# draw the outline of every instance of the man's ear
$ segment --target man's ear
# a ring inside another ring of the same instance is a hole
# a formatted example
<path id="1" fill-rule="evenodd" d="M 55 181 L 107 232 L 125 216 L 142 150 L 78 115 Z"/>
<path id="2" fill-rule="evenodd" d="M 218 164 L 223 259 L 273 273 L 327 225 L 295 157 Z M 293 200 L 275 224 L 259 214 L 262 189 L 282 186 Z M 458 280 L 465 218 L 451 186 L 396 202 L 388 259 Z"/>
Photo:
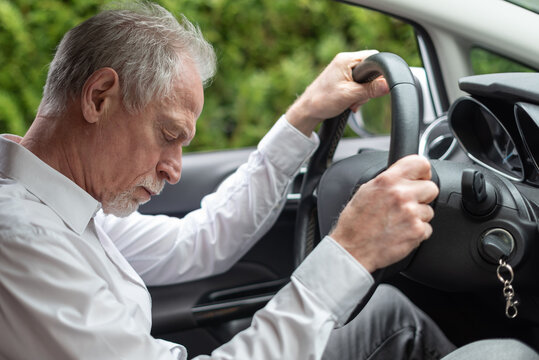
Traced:
<path id="1" fill-rule="evenodd" d="M 100 120 L 110 109 L 116 102 L 121 101 L 121 94 L 118 75 L 114 69 L 110 68 L 101 68 L 93 73 L 86 81 L 82 88 L 81 101 L 81 109 L 84 117 L 87 122 L 94 123 Z"/>

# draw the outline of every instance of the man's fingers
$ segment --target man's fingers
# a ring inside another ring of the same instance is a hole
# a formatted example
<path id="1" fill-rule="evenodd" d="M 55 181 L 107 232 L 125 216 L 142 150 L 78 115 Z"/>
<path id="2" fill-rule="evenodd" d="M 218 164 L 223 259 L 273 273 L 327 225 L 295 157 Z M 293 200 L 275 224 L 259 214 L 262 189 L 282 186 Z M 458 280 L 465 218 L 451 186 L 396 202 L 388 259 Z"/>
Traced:
<path id="1" fill-rule="evenodd" d="M 439 194 L 439 190 L 436 184 L 429 180 L 415 180 L 410 182 L 408 188 L 409 194 L 421 204 L 428 204 L 432 202 Z"/>
<path id="2" fill-rule="evenodd" d="M 425 223 L 425 232 L 424 239 L 421 240 L 427 240 L 426 239 L 430 238 L 433 232 L 433 228 L 432 227 L 429 223 Z M 419 242 L 421 243 L 423 241 Z"/>
<path id="3" fill-rule="evenodd" d="M 355 66 L 368 57 L 380 52 L 376 50 L 361 50 L 363 51 L 351 52 L 344 52 L 337 54 L 336 59 L 338 62 L 343 63 L 347 65 L 351 68 L 355 67 Z"/>
<path id="4" fill-rule="evenodd" d="M 390 166 L 390 167 L 387 171 L 391 173 L 395 176 L 406 178 L 410 180 L 431 180 L 431 169 L 429 161 L 425 158 L 418 155 L 409 155 L 400 159 L 396 162 Z"/>
<path id="5" fill-rule="evenodd" d="M 383 96 L 389 93 L 389 89 L 388 85 L 386 81 L 383 77 L 380 77 L 368 83 L 360 84 L 356 83 L 355 85 L 355 99 L 360 99 L 350 106 L 350 109 L 355 112 L 359 109 L 359 107 L 367 102 L 371 99 Z"/>
<path id="6" fill-rule="evenodd" d="M 381 77 L 378 77 L 378 78 L 374 80 L 368 84 L 369 94 L 370 98 L 374 98 L 379 97 L 385 95 L 389 93 L 389 87 L 387 83 L 385 78 Z"/>
<path id="7" fill-rule="evenodd" d="M 418 204 L 418 217 L 424 222 L 429 222 L 434 216 L 434 211 L 430 205 L 424 204 Z"/>

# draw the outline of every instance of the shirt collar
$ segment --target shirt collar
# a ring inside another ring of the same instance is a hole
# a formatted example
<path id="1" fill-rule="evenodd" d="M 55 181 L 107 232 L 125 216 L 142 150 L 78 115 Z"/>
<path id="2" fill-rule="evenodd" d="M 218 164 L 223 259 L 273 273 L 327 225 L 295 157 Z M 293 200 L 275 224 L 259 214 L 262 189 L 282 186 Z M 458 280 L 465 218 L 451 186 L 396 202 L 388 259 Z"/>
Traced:
<path id="1" fill-rule="evenodd" d="M 84 232 L 90 220 L 100 208 L 101 204 L 90 195 L 68 178 L 45 163 L 27 149 L 17 143 L 7 138 L 7 135 L 0 135 L 0 175 L 19 181 L 26 189 L 54 211 L 71 229 L 80 235 Z M 8 137 L 14 139 L 13 134 Z"/>

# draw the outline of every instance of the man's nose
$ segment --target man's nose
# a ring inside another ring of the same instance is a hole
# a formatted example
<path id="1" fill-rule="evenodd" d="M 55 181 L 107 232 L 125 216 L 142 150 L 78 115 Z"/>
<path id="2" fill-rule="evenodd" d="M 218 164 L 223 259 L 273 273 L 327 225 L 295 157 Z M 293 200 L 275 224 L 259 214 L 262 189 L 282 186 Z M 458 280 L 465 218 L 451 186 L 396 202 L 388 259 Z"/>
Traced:
<path id="1" fill-rule="evenodd" d="M 180 146 L 180 149 L 173 152 L 171 151 L 164 154 L 163 155 L 157 166 L 157 172 L 160 177 L 166 181 L 171 184 L 176 184 L 180 180 L 181 176 L 182 162 L 181 158 L 182 156 L 182 151 Z"/>

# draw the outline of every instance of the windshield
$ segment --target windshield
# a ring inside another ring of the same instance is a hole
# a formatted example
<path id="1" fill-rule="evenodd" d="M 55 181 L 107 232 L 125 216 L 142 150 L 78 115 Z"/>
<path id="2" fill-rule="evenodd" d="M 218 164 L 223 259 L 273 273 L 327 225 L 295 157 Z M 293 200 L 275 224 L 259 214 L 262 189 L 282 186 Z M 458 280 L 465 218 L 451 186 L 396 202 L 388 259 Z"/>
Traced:
<path id="1" fill-rule="evenodd" d="M 536 0 L 505 0 L 507 1 L 524 8 L 539 14 L 539 2 Z"/>

